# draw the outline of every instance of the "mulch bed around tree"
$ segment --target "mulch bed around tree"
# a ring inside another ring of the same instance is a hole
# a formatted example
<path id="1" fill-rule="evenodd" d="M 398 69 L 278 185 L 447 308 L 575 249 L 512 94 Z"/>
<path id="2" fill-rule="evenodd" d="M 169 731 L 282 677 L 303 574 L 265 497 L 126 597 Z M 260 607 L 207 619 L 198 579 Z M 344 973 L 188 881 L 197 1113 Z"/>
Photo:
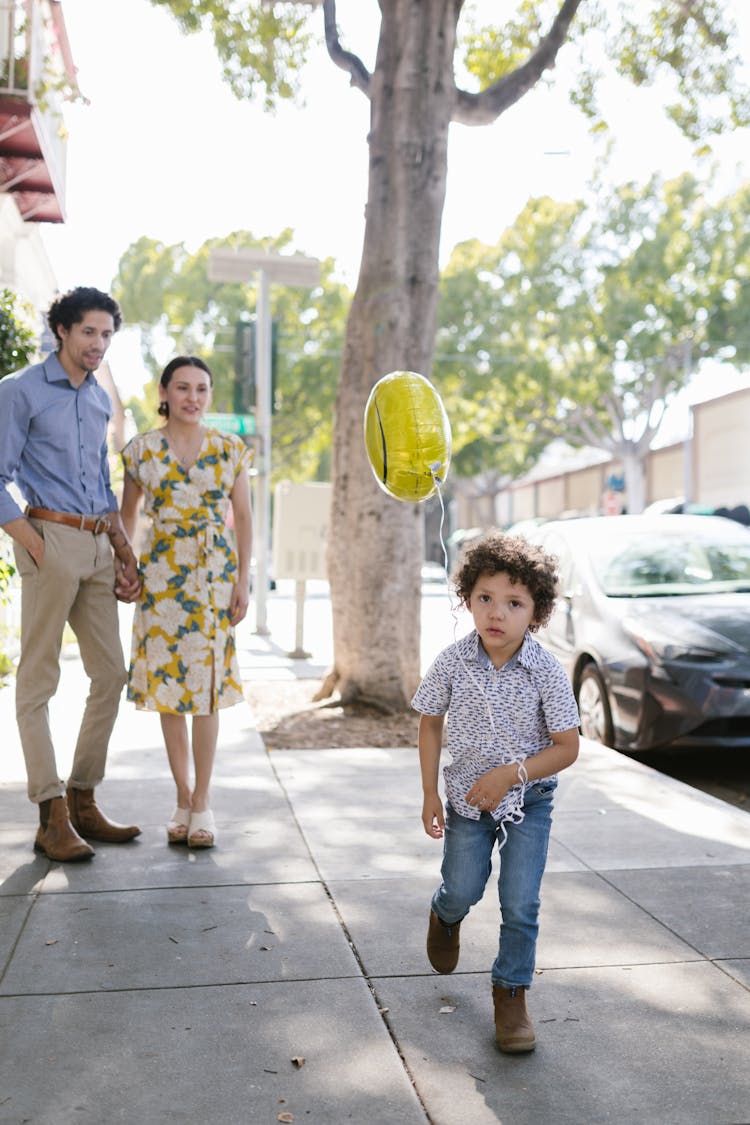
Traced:
<path id="1" fill-rule="evenodd" d="M 360 705 L 343 707 L 337 697 L 315 703 L 313 697 L 322 685 L 320 680 L 295 680 L 252 682 L 245 685 L 245 694 L 264 742 L 268 749 L 314 749 L 375 747 L 392 748 L 417 746 L 418 716 L 413 712 L 385 716 L 374 708 Z"/>

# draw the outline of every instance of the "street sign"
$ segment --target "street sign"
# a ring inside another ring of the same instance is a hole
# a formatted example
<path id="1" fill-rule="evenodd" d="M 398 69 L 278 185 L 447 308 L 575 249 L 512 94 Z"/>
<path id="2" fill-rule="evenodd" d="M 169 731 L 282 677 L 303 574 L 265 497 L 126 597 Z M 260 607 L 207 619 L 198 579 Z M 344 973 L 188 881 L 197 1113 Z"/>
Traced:
<path id="1" fill-rule="evenodd" d="M 283 285 L 309 287 L 318 286 L 320 278 L 320 263 L 318 259 L 307 257 L 301 254 L 283 254 L 248 248 L 237 250 L 219 248 L 210 251 L 208 270 L 209 280 L 226 282 L 249 283 L 257 271 L 262 270 L 267 276 L 269 280 Z"/>
<path id="2" fill-rule="evenodd" d="M 208 413 L 203 416 L 202 421 L 205 426 L 241 436 L 253 436 L 256 432 L 256 422 L 254 414 Z"/>

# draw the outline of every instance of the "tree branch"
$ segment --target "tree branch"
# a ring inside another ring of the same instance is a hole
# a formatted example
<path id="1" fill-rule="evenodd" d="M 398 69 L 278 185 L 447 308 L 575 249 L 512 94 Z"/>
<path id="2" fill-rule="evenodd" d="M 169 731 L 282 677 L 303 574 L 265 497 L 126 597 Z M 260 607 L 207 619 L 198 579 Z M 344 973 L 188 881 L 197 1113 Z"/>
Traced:
<path id="1" fill-rule="evenodd" d="M 622 434 L 625 415 L 621 402 L 613 392 L 607 392 L 603 397 L 604 404 L 612 424 L 612 428 Z"/>
<path id="2" fill-rule="evenodd" d="M 369 97 L 371 75 L 359 57 L 342 46 L 339 36 L 336 20 L 336 0 L 324 0 L 323 7 L 326 48 L 333 63 L 350 74 L 351 85 L 359 89 Z"/>
<path id="3" fill-rule="evenodd" d="M 582 408 L 578 407 L 566 418 L 569 428 L 576 428 L 590 447 L 604 449 L 611 452 L 612 446 L 612 435 L 594 414 L 586 414 Z"/>
<path id="4" fill-rule="evenodd" d="M 569 29 L 575 15 L 583 0 L 563 0 L 562 5 L 548 33 L 527 61 L 480 93 L 475 94 L 459 89 L 452 120 L 469 125 L 482 125 L 491 123 L 504 111 L 524 96 L 537 82 L 545 70 L 554 66 L 557 54 L 567 38 Z"/>
<path id="5" fill-rule="evenodd" d="M 651 386 L 648 398 L 643 404 L 646 415 L 646 424 L 642 433 L 635 443 L 636 448 L 639 454 L 648 452 L 652 442 L 658 431 L 666 411 L 666 379 L 663 372 L 659 372 Z M 652 415 L 656 412 L 656 419 L 652 421 Z"/>

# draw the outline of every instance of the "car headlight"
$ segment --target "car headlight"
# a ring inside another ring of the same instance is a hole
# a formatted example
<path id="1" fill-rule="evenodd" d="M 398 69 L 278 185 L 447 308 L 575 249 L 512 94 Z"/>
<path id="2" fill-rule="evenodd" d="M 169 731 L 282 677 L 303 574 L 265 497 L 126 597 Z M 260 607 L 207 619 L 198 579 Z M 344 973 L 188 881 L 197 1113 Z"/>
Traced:
<path id="1" fill-rule="evenodd" d="M 625 618 L 622 623 L 624 631 L 649 659 L 659 663 L 672 662 L 721 662 L 743 652 L 742 648 L 730 640 L 702 626 L 681 620 L 670 614 L 666 620 L 656 614 L 649 618 L 634 616 Z"/>

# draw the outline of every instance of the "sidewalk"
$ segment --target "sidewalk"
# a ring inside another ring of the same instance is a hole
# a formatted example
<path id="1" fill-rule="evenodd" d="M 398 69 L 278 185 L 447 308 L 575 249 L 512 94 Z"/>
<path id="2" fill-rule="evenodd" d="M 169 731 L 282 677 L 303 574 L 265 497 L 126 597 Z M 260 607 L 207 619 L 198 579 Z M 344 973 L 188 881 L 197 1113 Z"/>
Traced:
<path id="1" fill-rule="evenodd" d="M 543 899 L 537 978 L 529 999 L 539 1044 L 533 1056 L 504 1056 L 494 1048 L 489 970 L 497 942 L 498 908 L 492 886 L 463 927 L 460 968 L 449 978 L 433 974 L 423 952 L 428 905 L 439 871 L 440 849 L 420 828 L 421 793 L 415 753 L 409 750 L 266 751 L 246 707 L 225 711 L 212 801 L 221 831 L 218 848 L 203 853 L 165 846 L 163 825 L 174 801 L 157 718 L 122 705 L 100 800 L 115 819 L 138 818 L 144 834 L 127 846 L 100 846 L 89 865 L 53 865 L 30 850 L 37 818 L 26 797 L 9 687 L 0 691 L 3 754 L 0 767 L 0 1002 L 1 1050 L 0 1121 L 4 1125 L 161 1125 L 165 1123 L 367 1125 L 746 1125 L 750 1120 L 750 925 L 750 817 L 745 813 L 592 743 L 561 779 Z M 240 632 L 241 663 L 248 678 L 320 675 L 329 658 L 317 626 L 304 637 L 314 656 L 302 663 L 285 657 L 285 641 Z M 67 658 L 52 724 L 72 740 L 83 697 L 80 663 Z"/>

